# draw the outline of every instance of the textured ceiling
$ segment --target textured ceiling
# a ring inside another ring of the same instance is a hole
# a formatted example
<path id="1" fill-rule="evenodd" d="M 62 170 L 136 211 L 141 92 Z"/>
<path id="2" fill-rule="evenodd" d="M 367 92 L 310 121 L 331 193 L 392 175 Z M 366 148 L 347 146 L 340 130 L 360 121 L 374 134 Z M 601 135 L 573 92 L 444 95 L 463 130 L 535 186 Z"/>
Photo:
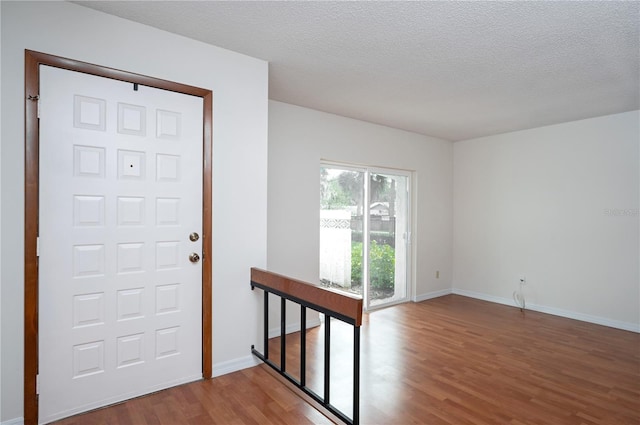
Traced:
<path id="1" fill-rule="evenodd" d="M 80 1 L 81 5 L 265 60 L 270 62 L 269 98 L 281 101 L 454 141 L 633 110 L 640 109 L 640 33 L 640 2 L 374 2 L 168 1 L 164 2 L 132 1 Z"/>

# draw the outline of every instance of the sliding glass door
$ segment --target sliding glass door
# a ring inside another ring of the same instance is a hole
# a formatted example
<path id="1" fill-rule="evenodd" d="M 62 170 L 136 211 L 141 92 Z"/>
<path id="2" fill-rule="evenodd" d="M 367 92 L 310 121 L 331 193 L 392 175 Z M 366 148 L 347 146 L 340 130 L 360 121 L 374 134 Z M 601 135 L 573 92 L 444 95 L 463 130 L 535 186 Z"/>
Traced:
<path id="1" fill-rule="evenodd" d="M 322 164 L 320 171 L 321 188 L 320 201 L 320 278 L 323 285 L 362 295 L 367 309 L 406 301 L 410 251 L 409 188 L 410 174 L 394 170 L 374 169 Z"/>
<path id="2" fill-rule="evenodd" d="M 368 216 L 369 264 L 369 281 L 367 298 L 369 307 L 383 305 L 403 301 L 407 298 L 407 267 L 409 234 L 408 219 L 408 176 L 381 172 L 369 172 L 369 212 Z"/>

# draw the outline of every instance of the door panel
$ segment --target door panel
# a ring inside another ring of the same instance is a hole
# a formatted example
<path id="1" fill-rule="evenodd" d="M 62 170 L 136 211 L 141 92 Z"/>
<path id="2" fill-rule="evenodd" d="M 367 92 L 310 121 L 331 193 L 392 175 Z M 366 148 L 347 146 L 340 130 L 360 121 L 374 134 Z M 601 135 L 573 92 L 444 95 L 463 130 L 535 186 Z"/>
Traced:
<path id="1" fill-rule="evenodd" d="M 365 209 L 365 172 L 362 170 L 322 165 L 320 169 L 321 183 L 320 206 L 320 279 L 322 284 L 336 289 L 350 292 L 360 295 L 364 295 L 366 262 L 364 261 L 363 237 L 366 233 L 366 222 L 363 218 Z"/>
<path id="2" fill-rule="evenodd" d="M 408 175 L 392 174 L 388 172 L 376 172 L 370 171 L 369 176 L 369 279 L 368 295 L 366 302 L 367 308 L 379 307 L 403 301 L 407 299 L 408 241 Z"/>
<path id="3" fill-rule="evenodd" d="M 189 233 L 202 234 L 202 98 L 141 86 L 132 84 L 46 66 L 40 66 L 40 95 L 39 338 L 40 422 L 45 422 L 202 377 L 202 309 L 201 305 L 202 265 L 189 261 L 189 254 L 202 252 L 202 239 L 190 241 Z"/>

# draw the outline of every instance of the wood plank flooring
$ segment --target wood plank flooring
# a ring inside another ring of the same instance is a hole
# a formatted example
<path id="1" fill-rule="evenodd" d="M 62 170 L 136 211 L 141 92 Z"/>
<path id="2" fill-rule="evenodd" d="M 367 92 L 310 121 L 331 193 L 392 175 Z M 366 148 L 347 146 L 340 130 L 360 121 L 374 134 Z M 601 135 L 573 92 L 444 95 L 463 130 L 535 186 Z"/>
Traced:
<path id="1" fill-rule="evenodd" d="M 640 424 L 640 334 L 595 325 L 530 311 L 521 313 L 518 309 L 454 295 L 422 302 L 399 305 L 365 315 L 361 343 L 361 424 L 546 424 L 607 425 Z M 184 385 L 107 408 L 59 421 L 58 425 L 101 424 L 137 425 L 192 424 L 327 424 L 332 422 L 297 396 L 289 387 L 273 377 L 264 365 L 204 381 Z M 332 371 L 331 402 L 350 416 L 352 328 L 332 320 Z M 307 380 L 313 389 L 322 395 L 322 372 L 323 332 L 321 327 L 307 330 Z M 298 376 L 297 346 L 299 334 L 287 335 L 287 371 Z M 270 344 L 270 358 L 278 358 L 279 340 L 274 338 Z"/>

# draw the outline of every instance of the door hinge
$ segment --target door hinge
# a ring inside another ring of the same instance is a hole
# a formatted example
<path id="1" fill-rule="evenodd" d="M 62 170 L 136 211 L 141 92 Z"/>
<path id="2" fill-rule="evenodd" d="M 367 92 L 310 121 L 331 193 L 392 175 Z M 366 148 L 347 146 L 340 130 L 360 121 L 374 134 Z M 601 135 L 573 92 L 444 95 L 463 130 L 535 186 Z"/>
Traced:
<path id="1" fill-rule="evenodd" d="M 37 102 L 37 118 L 40 118 L 41 114 L 41 107 L 40 96 L 38 95 L 29 95 L 28 98 L 28 100 Z"/>
<path id="2" fill-rule="evenodd" d="M 40 253 L 40 239 L 38 236 L 36 239 L 36 256 L 39 257 Z"/>
<path id="3" fill-rule="evenodd" d="M 39 395 L 40 391 L 40 379 L 39 375 L 40 374 L 36 375 L 36 395 Z"/>

